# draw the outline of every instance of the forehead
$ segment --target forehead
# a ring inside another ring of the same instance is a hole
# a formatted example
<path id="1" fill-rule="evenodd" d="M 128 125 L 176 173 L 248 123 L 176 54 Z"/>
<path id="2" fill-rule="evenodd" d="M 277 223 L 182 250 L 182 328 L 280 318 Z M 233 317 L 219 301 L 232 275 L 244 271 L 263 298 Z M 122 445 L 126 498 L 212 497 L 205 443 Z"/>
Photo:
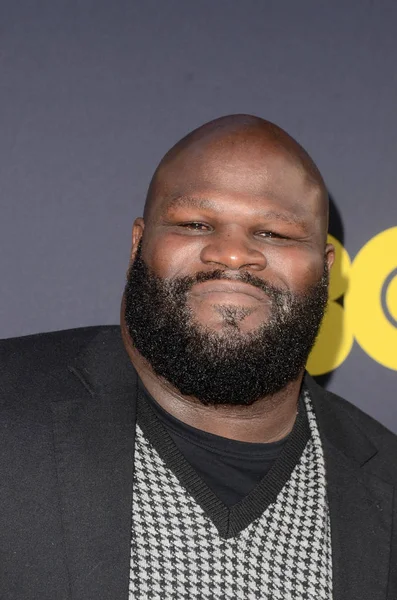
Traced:
<path id="1" fill-rule="evenodd" d="M 255 200 L 255 204 L 269 202 L 274 206 L 301 214 L 311 214 L 315 216 L 319 214 L 319 190 L 308 177 L 302 166 L 285 152 L 266 144 L 241 143 L 220 143 L 202 147 L 198 144 L 175 158 L 168 164 L 163 165 L 158 172 L 154 188 L 154 199 L 155 211 L 161 213 L 175 205 L 174 199 L 183 196 L 193 197 L 197 195 L 211 199 L 212 194 L 226 203 L 231 198 L 240 198 L 242 202 Z"/>

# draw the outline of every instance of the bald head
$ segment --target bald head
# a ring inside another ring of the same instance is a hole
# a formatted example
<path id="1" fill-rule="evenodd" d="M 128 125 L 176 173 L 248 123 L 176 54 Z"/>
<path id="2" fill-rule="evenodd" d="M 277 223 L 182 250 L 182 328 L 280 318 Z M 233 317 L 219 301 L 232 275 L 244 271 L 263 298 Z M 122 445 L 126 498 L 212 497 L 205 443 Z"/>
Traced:
<path id="1" fill-rule="evenodd" d="M 257 185 L 250 176 L 255 170 L 255 179 L 262 179 L 264 188 L 270 193 L 287 174 L 292 177 L 291 186 L 299 177 L 316 200 L 316 211 L 322 219 L 326 231 L 328 224 L 328 194 L 322 177 L 317 167 L 309 155 L 299 143 L 281 128 L 270 122 L 255 116 L 241 114 L 222 117 L 209 122 L 194 130 L 179 141 L 168 151 L 159 164 L 150 183 L 145 206 L 144 215 L 145 222 L 149 220 L 154 207 L 166 197 L 178 196 L 183 178 L 183 187 L 189 187 L 189 176 L 192 188 L 196 185 L 199 176 L 201 186 L 209 185 L 220 177 L 236 176 L 238 170 L 244 175 L 240 179 L 241 185 L 249 194 L 256 190 Z M 301 201 L 306 201 L 306 195 Z"/>

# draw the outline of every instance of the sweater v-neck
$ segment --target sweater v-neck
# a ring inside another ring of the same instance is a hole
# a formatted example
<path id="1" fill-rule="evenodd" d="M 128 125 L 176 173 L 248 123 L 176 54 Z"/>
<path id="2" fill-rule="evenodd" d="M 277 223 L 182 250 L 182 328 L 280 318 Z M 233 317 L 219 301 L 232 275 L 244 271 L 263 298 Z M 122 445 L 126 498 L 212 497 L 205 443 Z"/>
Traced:
<path id="1" fill-rule="evenodd" d="M 228 506 L 218 497 L 186 459 L 173 440 L 169 432 L 157 414 L 154 408 L 145 396 L 147 393 L 140 384 L 138 388 L 138 423 L 148 441 L 155 449 L 166 465 L 170 469 L 187 491 L 199 505 L 218 530 L 220 536 L 226 539 L 237 535 L 255 520 L 274 502 L 291 475 L 310 437 L 310 432 L 305 405 L 302 396 L 299 401 L 297 417 L 294 426 L 277 458 L 267 473 L 251 491 L 238 503 Z M 253 443 L 253 450 L 259 445 Z"/>

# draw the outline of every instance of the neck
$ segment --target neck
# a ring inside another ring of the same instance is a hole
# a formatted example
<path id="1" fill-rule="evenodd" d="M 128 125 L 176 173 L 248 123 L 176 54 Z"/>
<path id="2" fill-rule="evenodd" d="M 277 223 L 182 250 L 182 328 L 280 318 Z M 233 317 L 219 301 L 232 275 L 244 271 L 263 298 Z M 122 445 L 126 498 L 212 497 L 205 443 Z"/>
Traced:
<path id="1" fill-rule="evenodd" d="M 166 381 L 156 375 L 148 363 L 134 347 L 122 319 L 121 329 L 124 343 L 128 354 L 135 368 L 145 387 L 162 408 L 179 420 L 200 430 L 230 439 L 254 443 L 269 443 L 280 440 L 289 434 L 293 427 L 296 417 L 299 396 L 303 375 L 303 371 L 297 380 L 290 383 L 274 395 L 261 398 L 249 406 L 237 406 L 223 405 L 213 406 L 203 405 L 197 398 L 182 395 L 179 391 Z"/>

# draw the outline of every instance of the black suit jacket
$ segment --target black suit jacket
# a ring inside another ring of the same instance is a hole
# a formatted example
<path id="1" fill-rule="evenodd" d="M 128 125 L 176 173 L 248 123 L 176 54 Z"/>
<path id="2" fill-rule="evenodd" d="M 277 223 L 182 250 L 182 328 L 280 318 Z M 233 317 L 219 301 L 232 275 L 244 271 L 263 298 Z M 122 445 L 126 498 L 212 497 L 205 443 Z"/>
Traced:
<path id="1" fill-rule="evenodd" d="M 0 599 L 6 600 L 128 600 L 133 459 L 135 423 L 136 374 L 123 347 L 118 327 L 95 327 L 0 341 Z M 351 404 L 319 387 L 307 376 L 325 452 L 332 535 L 334 600 L 397 600 L 397 509 L 394 489 L 397 481 L 397 437 Z"/>

